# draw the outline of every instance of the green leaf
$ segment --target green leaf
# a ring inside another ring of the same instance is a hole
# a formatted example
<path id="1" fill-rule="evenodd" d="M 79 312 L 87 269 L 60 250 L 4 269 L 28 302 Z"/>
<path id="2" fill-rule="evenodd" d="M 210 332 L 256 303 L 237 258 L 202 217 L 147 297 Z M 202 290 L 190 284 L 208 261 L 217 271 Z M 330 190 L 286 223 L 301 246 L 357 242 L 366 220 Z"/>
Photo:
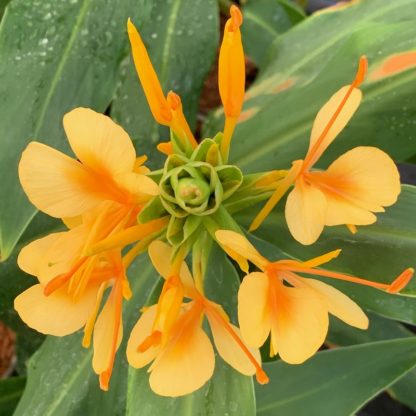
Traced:
<path id="1" fill-rule="evenodd" d="M 304 13 L 292 3 L 282 0 L 254 0 L 249 2 L 243 7 L 244 23 L 241 28 L 244 50 L 247 55 L 260 67 L 264 60 L 268 50 L 275 39 L 294 25 L 304 19 Z"/>
<path id="2" fill-rule="evenodd" d="M 360 2 L 353 2 L 349 7 L 315 14 L 278 38 L 264 70 L 247 93 L 242 118 L 236 129 L 232 144 L 231 160 L 246 172 L 288 168 L 293 160 L 305 157 L 313 121 L 318 111 L 333 94 L 343 86 L 350 83 L 354 77 L 360 55 L 367 55 L 369 62 L 369 72 L 363 87 L 364 99 L 357 113 L 346 128 L 324 154 L 320 163 L 325 165 L 343 152 L 358 145 L 372 145 L 382 148 L 398 160 L 405 160 L 416 153 L 416 132 L 411 116 L 416 110 L 416 104 L 413 95 L 416 85 L 416 64 L 412 59 L 416 34 L 414 1 L 410 0 L 398 0 L 392 3 L 381 0 L 368 0 Z M 403 53 L 410 63 L 400 72 L 387 74 L 379 69 L 387 62 L 400 67 L 400 59 L 394 55 Z M 218 110 L 205 129 L 212 133 L 221 129 L 222 110 Z"/>
<path id="3" fill-rule="evenodd" d="M 102 0 L 79 0 L 59 2 L 48 0 L 41 1 L 36 7 L 25 0 L 14 0 L 7 8 L 0 26 L 0 91 L 2 114 L 0 125 L 0 176 L 4 178 L 0 192 L 0 255 L 3 260 L 7 258 L 37 210 L 28 202 L 19 184 L 17 173 L 17 167 L 21 152 L 28 142 L 35 139 L 61 149 L 68 150 L 62 126 L 62 116 L 74 107 L 85 106 L 103 112 L 107 107 L 114 93 L 120 62 L 127 52 L 126 20 L 136 9 L 138 15 L 145 0 L 129 0 L 119 3 Z"/>
<path id="4" fill-rule="evenodd" d="M 334 344 L 343 346 L 348 345 L 352 345 L 375 341 L 415 336 L 414 334 L 399 323 L 381 317 L 373 314 L 369 314 L 370 322 L 369 329 L 365 331 L 359 330 L 348 325 L 337 319 L 331 319 L 330 330 L 328 336 L 329 341 Z M 416 390 L 416 369 L 412 369 L 397 381 L 393 385 L 389 387 L 388 392 L 392 397 L 416 411 L 416 398 L 414 393 Z"/>
<path id="5" fill-rule="evenodd" d="M 26 381 L 26 377 L 11 377 L 11 378 L 0 380 L 0 414 L 4 416 L 12 415 L 13 412 L 23 392 Z"/>
<path id="6" fill-rule="evenodd" d="M 130 370 L 127 407 L 127 415 L 154 416 L 152 415 L 174 416 L 179 415 L 184 416 L 199 415 L 203 416 L 214 415 L 244 416 L 255 415 L 255 405 L 252 378 L 241 375 L 225 363 L 220 357 L 216 354 L 216 365 L 213 378 L 199 390 L 189 395 L 178 398 L 168 398 L 155 395 L 150 389 L 148 381 L 148 374 L 146 369 Z M 210 299 L 221 304 L 225 309 L 234 323 L 236 323 L 236 309 L 237 293 L 239 285 L 239 278 L 234 268 L 216 245 L 211 252 L 206 279 L 207 291 L 206 295 Z"/>
<path id="7" fill-rule="evenodd" d="M 21 400 L 15 412 L 15 416 L 30 414 L 32 416 L 61 416 L 85 414 L 95 414 L 116 416 L 124 414 L 127 383 L 127 361 L 125 355 L 125 349 L 129 331 L 137 320 L 140 308 L 159 280 L 147 256 L 140 256 L 138 261 L 131 266 L 129 273 L 134 298 L 124 304 L 123 317 L 125 324 L 125 335 L 117 355 L 109 390 L 105 392 L 100 390 L 97 376 L 91 368 L 92 350 L 86 350 L 81 347 L 82 334 L 78 333 L 67 337 L 48 337 L 42 346 L 29 361 L 27 385 Z"/>
<path id="8" fill-rule="evenodd" d="M 203 82 L 214 59 L 218 41 L 218 17 L 217 2 L 213 0 L 195 0 L 191 2 L 180 0 L 167 1 L 163 0 L 154 0 L 150 19 L 139 29 L 165 94 L 171 89 L 180 95 L 183 102 L 184 112 L 191 126 L 195 126 L 199 95 Z M 124 62 L 121 73 L 121 84 L 118 89 L 111 110 L 112 117 L 123 125 L 134 140 L 139 153 L 143 152 L 142 148 L 144 143 L 151 144 L 150 158 L 154 165 L 159 167 L 162 157 L 156 150 L 155 146 L 160 141 L 169 141 L 168 129 L 160 126 L 153 120 L 145 97 L 137 76 L 132 60 L 130 58 Z"/>
<path id="9" fill-rule="evenodd" d="M 412 219 L 416 210 L 416 187 L 405 185 L 398 201 L 394 206 L 386 208 L 386 212 L 378 215 L 378 220 L 374 225 L 358 227 L 358 232 L 353 236 L 345 226 L 326 227 L 324 233 L 314 245 L 305 247 L 295 241 L 288 231 L 283 211 L 285 202 L 281 201 L 262 226 L 255 234 L 267 242 L 273 243 L 274 247 L 265 245 L 260 247 L 266 251 L 264 255 L 287 256 L 305 260 L 338 248 L 342 249 L 340 256 L 324 266 L 324 268 L 348 273 L 375 281 L 390 283 L 404 268 L 416 266 L 416 223 Z M 392 295 L 379 290 L 350 283 L 332 280 L 330 284 L 343 291 L 363 307 L 380 315 L 405 322 L 416 324 L 416 281 L 412 280 L 406 289 L 401 292 L 413 296 Z M 249 224 L 253 217 L 252 211 L 247 212 L 240 217 L 243 224 Z"/>
<path id="10" fill-rule="evenodd" d="M 355 346 L 320 352 L 302 365 L 290 365 L 280 361 L 264 365 L 271 379 L 268 385 L 260 386 L 256 389 L 257 397 L 257 416 L 291 415 L 302 416 L 318 414 L 322 416 L 346 416 L 354 413 L 368 401 L 391 384 L 401 376 L 416 366 L 416 337 L 376 342 Z"/>

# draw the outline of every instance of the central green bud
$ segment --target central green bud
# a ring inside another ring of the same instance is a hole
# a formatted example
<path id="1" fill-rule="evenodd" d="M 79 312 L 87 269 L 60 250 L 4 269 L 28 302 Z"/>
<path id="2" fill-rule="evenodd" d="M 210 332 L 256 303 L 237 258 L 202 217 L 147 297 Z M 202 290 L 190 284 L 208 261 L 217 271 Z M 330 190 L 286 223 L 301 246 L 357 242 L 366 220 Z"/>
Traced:
<path id="1" fill-rule="evenodd" d="M 210 188 L 208 184 L 202 180 L 198 179 L 190 178 L 183 178 L 178 181 L 177 189 L 175 189 L 175 193 L 176 197 L 181 199 L 187 204 L 197 206 L 201 204 L 205 200 L 209 197 L 210 192 Z"/>
<path id="2" fill-rule="evenodd" d="M 213 139 L 205 139 L 193 152 L 190 158 L 179 154 L 174 154 L 168 157 L 159 183 L 160 191 L 160 199 L 165 209 L 176 218 L 183 218 L 189 215 L 203 216 L 212 214 L 218 209 L 222 202 L 231 196 L 241 184 L 243 177 L 241 172 L 237 167 L 230 165 L 223 165 L 218 145 Z"/>

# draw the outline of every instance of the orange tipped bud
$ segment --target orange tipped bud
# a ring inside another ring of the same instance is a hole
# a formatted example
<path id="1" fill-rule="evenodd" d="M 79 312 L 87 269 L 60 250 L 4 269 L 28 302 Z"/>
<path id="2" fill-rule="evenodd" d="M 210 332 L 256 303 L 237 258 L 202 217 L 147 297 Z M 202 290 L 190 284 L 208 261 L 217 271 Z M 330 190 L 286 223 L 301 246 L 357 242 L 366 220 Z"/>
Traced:
<path id="1" fill-rule="evenodd" d="M 243 19 L 240 11 L 236 6 L 232 6 L 230 11 L 231 16 L 226 23 L 224 31 L 224 35 L 220 51 L 219 62 L 219 87 L 221 99 L 223 104 L 225 113 L 227 117 L 238 117 L 241 111 L 244 96 L 245 80 L 245 62 L 240 30 L 239 29 Z"/>
<path id="2" fill-rule="evenodd" d="M 156 146 L 159 152 L 160 152 L 168 156 L 172 154 L 173 154 L 173 146 L 171 142 L 164 142 L 160 143 Z"/>
<path id="3" fill-rule="evenodd" d="M 183 143 L 186 148 L 186 142 L 189 142 L 193 148 L 197 147 L 197 143 L 183 113 L 182 104 L 180 97 L 175 93 L 170 90 L 167 96 L 167 101 L 170 108 L 171 112 L 173 118 L 170 126 L 175 133 L 178 137 Z"/>
<path id="4" fill-rule="evenodd" d="M 169 125 L 172 120 L 172 115 L 167 101 L 164 95 L 158 78 L 150 59 L 145 46 L 139 33 L 129 18 L 127 25 L 128 35 L 130 40 L 133 58 L 137 73 L 141 83 L 151 111 L 157 122 L 164 125 Z"/>
<path id="5" fill-rule="evenodd" d="M 412 268 L 408 268 L 402 272 L 390 285 L 387 290 L 387 292 L 392 293 L 396 293 L 400 292 L 403 288 L 405 288 L 412 278 L 414 273 L 414 269 Z"/>

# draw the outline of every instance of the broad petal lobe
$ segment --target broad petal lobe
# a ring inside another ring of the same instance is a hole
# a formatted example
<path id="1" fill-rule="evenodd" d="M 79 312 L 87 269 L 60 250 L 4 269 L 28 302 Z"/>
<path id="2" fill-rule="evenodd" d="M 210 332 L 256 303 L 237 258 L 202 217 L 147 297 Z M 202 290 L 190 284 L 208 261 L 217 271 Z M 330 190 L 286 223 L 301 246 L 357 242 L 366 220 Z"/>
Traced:
<path id="1" fill-rule="evenodd" d="M 156 356 L 160 350 L 160 347 L 151 346 L 150 348 L 143 352 L 138 351 L 138 348 L 147 337 L 152 334 L 152 329 L 156 315 L 157 309 L 157 305 L 153 305 L 145 310 L 134 327 L 130 335 L 127 347 L 127 357 L 129 364 L 136 368 L 142 368 L 152 361 Z"/>
<path id="2" fill-rule="evenodd" d="M 118 125 L 112 121 L 109 117 L 86 108 L 76 108 L 64 116 L 63 124 L 71 147 L 78 159 L 91 170 L 113 176 L 132 171 L 136 160 L 136 155 L 134 147 L 127 133 Z"/>
<path id="3" fill-rule="evenodd" d="M 90 191 L 88 187 L 81 184 L 90 184 L 92 180 L 91 176 L 80 163 L 58 151 L 38 142 L 31 142 L 23 152 L 19 165 L 19 177 L 23 188 L 30 201 L 40 210 L 54 217 L 60 218 L 77 216 L 94 207 L 102 200 L 99 194 Z"/>
<path id="4" fill-rule="evenodd" d="M 48 296 L 44 295 L 42 285 L 38 284 L 31 287 L 18 296 L 14 302 L 14 306 L 20 317 L 27 325 L 41 333 L 57 336 L 64 336 L 72 333 L 83 327 L 94 307 L 96 296 L 98 290 L 98 286 L 90 286 L 79 299 L 77 302 L 73 302 L 72 297 L 67 295 L 66 287 L 57 290 Z"/>
<path id="5" fill-rule="evenodd" d="M 287 287 L 279 283 L 279 286 L 275 293 L 276 298 L 276 302 L 273 315 L 273 326 L 272 330 L 275 343 L 275 351 L 278 351 L 281 359 L 291 364 L 299 364 L 303 362 L 314 354 L 324 342 L 328 328 L 328 315 L 325 300 L 313 290 L 306 288 L 299 288 Z"/>
<path id="6" fill-rule="evenodd" d="M 250 346 L 258 348 L 264 344 L 271 330 L 271 318 L 268 304 L 269 282 L 269 278 L 264 273 L 254 272 L 246 276 L 240 286 L 238 294 L 238 313 L 239 323 L 244 341 Z"/>
<path id="7" fill-rule="evenodd" d="M 308 184 L 304 180 L 300 179 L 295 183 L 295 186 L 288 196 L 285 209 L 285 215 L 289 230 L 294 238 L 302 244 L 307 245 L 314 243 L 319 237 L 323 229 L 325 221 L 325 216 L 327 204 L 325 196 L 320 190 L 313 186 Z"/>
<path id="8" fill-rule="evenodd" d="M 324 297 L 327 303 L 328 311 L 333 315 L 337 317 L 349 325 L 362 329 L 367 329 L 369 322 L 367 317 L 361 308 L 351 299 L 340 291 L 333 287 L 318 280 L 306 278 L 301 279 L 310 287 L 317 291 L 320 295 Z"/>
<path id="9" fill-rule="evenodd" d="M 151 387 L 154 392 L 162 396 L 176 397 L 185 395 L 191 393 L 204 385 L 211 377 L 213 373 L 215 364 L 215 360 L 213 348 L 208 337 L 199 326 L 186 331 L 174 340 L 169 343 L 156 359 L 152 365 L 149 381 Z"/>

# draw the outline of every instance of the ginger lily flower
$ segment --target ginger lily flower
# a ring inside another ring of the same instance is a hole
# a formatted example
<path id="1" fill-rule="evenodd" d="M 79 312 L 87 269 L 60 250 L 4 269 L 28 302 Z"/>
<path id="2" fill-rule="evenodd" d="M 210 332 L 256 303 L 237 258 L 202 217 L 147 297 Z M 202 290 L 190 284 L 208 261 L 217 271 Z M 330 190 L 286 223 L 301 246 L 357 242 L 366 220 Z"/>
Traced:
<path id="1" fill-rule="evenodd" d="M 357 147 L 347 152 L 334 161 L 325 171 L 310 171 L 326 149 L 343 129 L 356 111 L 361 101 L 362 93 L 358 88 L 364 78 L 368 61 L 362 56 L 356 76 L 352 84 L 343 87 L 321 108 L 316 117 L 311 134 L 309 149 L 304 160 L 295 161 L 284 179 L 280 181 L 274 193 L 256 217 L 251 225 L 249 230 L 256 230 L 293 183 L 295 188 L 288 195 L 285 210 L 286 219 L 290 232 L 296 240 L 305 245 L 314 243 L 319 237 L 324 227 L 345 224 L 355 233 L 355 225 L 366 225 L 374 223 L 377 219 L 374 213 L 384 212 L 384 208 L 395 203 L 401 190 L 399 173 L 392 159 L 384 152 L 374 147 Z"/>
<path id="2" fill-rule="evenodd" d="M 250 347 L 259 347 L 264 344 L 269 334 L 271 334 L 270 349 L 270 356 L 279 354 L 282 360 L 292 364 L 298 364 L 303 362 L 314 354 L 324 342 L 328 328 L 328 312 L 350 325 L 362 329 L 368 328 L 368 319 L 360 307 L 343 293 L 331 286 L 318 280 L 307 278 L 300 275 L 315 275 L 352 282 L 385 290 L 390 293 L 396 293 L 406 286 L 413 274 L 413 269 L 407 269 L 390 284 L 369 281 L 362 278 L 315 268 L 328 262 L 339 255 L 340 250 L 336 250 L 305 262 L 286 260 L 271 262 L 262 256 L 246 238 L 236 232 L 221 229 L 215 233 L 217 239 L 231 257 L 237 260 L 247 259 L 261 270 L 247 274 L 240 287 L 238 297 L 238 310 L 239 322 L 243 339 Z"/>
<path id="3" fill-rule="evenodd" d="M 172 248 L 160 241 L 154 241 L 149 248 L 149 254 L 156 269 L 166 280 L 158 304 L 146 308 L 131 333 L 127 349 L 127 359 L 134 368 L 141 368 L 152 362 L 148 372 L 150 372 L 149 382 L 153 391 L 159 395 L 175 397 L 191 393 L 204 385 L 212 376 L 215 364 L 214 351 L 210 340 L 202 327 L 203 316 L 207 317 L 218 353 L 226 362 L 244 375 L 256 375 L 259 382 L 265 383 L 269 380 L 261 367 L 259 350 L 249 350 L 241 340 L 239 329 L 230 323 L 226 314 L 220 305 L 210 301 L 196 288 L 189 270 L 184 262 L 174 262 L 170 268 L 166 261 L 172 254 Z M 190 298 L 189 302 L 183 302 L 183 297 Z"/>
<path id="4" fill-rule="evenodd" d="M 106 201 L 93 210 L 84 214 L 80 224 L 66 232 L 54 233 L 33 242 L 23 248 L 18 257 L 19 268 L 37 277 L 39 283 L 26 290 L 15 299 L 15 308 L 24 322 L 31 327 L 42 333 L 58 336 L 65 336 L 84 327 L 85 334 L 83 342 L 84 347 L 90 346 L 92 333 L 94 346 L 93 369 L 100 377 L 100 387 L 107 391 L 116 352 L 121 341 L 122 321 L 121 310 L 123 298 L 129 300 L 131 293 L 121 254 L 122 246 L 113 245 L 110 249 L 89 255 L 91 248 L 101 244 L 113 235 L 117 236 L 124 231 L 134 230 L 137 238 L 137 228 L 142 225 L 129 226 L 136 221 L 135 216 L 130 216 L 126 209 L 113 202 Z M 99 315 L 98 313 L 106 288 L 112 288 L 108 298 Z M 154 229 L 145 224 L 141 234 L 152 233 Z"/>
<path id="5" fill-rule="evenodd" d="M 65 131 L 70 145 L 78 160 L 73 159 L 54 149 L 38 142 L 31 142 L 23 152 L 19 166 L 19 177 L 23 188 L 30 201 L 40 210 L 56 218 L 76 217 L 94 208 L 104 201 L 113 201 L 125 206 L 133 207 L 146 202 L 153 196 L 158 194 L 158 186 L 149 178 L 145 176 L 142 164 L 146 158 L 136 158 L 136 153 L 132 143 L 126 132 L 108 117 L 85 108 L 77 108 L 66 114 L 63 121 Z"/>

